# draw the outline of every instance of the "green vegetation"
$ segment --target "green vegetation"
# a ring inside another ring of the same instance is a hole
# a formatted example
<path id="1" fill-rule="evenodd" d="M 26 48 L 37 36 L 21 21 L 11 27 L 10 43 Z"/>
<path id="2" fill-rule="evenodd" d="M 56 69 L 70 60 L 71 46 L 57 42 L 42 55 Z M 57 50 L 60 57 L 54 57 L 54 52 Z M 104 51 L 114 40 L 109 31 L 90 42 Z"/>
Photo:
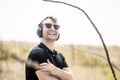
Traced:
<path id="1" fill-rule="evenodd" d="M 87 53 L 81 52 L 76 52 L 74 53 L 77 60 L 77 64 L 84 66 L 91 67 L 103 66 L 103 65 L 99 59 L 99 57 L 98 56 Z M 104 63 L 104 65 L 105 65 L 105 64 Z"/>
<path id="2" fill-rule="evenodd" d="M 71 48 L 71 46 L 69 45 L 65 45 L 57 47 L 60 48 L 61 52 L 64 53 L 65 56 L 73 71 L 74 76 L 75 74 L 76 80 L 114 80 L 112 74 L 112 73 L 105 58 L 107 56 L 103 55 L 104 53 L 101 54 L 89 53 L 89 49 L 92 49 L 92 47 L 92 46 L 88 48 L 87 46 L 84 47 L 85 49 L 81 51 L 74 48 L 75 46 Z M 11 57 L 10 55 L 17 55 L 25 60 L 28 54 L 32 47 L 33 48 L 36 43 L 32 43 L 18 42 L 3 42 L 3 50 L 5 51 L 0 50 L 0 59 L 3 59 L 4 61 L 3 63 L 2 61 L 3 75 L 5 75 L 6 76 L 4 80 L 8 80 L 6 79 L 13 80 L 24 80 L 24 64 L 19 62 L 12 58 Z M 119 63 L 120 57 L 120 47 L 114 46 L 113 47 L 109 47 L 109 50 L 115 53 L 119 53 L 117 54 L 109 54 L 111 55 L 110 57 L 113 63 L 120 65 Z M 120 80 L 120 72 L 115 69 L 118 80 Z M 94 50 L 94 49 L 98 49 L 98 53 L 102 50 L 100 46 L 100 50 L 98 46 L 94 47 L 93 48 L 93 52 Z M 6 74 L 6 70 L 8 70 L 3 68 L 7 68 L 3 66 L 6 66 L 8 65 L 8 67 L 11 72 L 10 72 Z M 73 62 L 75 64 L 70 64 Z M 79 48 L 78 44 L 77 47 Z M 7 58 L 8 60 L 8 61 L 6 60 Z M 104 57 L 99 57 L 102 56 Z M 12 71 L 12 75 L 11 73 Z M 85 50 L 87 51 L 84 51 Z M 10 75 L 12 76 L 9 76 Z"/>

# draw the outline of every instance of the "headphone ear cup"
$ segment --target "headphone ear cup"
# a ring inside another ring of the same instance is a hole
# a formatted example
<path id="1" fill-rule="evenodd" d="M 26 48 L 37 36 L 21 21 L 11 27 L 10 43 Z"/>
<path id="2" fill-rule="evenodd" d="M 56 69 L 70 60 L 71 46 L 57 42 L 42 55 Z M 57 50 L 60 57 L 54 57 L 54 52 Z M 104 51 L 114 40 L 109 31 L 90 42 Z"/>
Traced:
<path id="1" fill-rule="evenodd" d="M 37 30 L 37 33 L 38 37 L 42 37 L 43 35 L 43 29 L 40 25 Z"/>
<path id="2" fill-rule="evenodd" d="M 60 38 L 60 34 L 59 34 L 56 40 L 56 41 Z"/>

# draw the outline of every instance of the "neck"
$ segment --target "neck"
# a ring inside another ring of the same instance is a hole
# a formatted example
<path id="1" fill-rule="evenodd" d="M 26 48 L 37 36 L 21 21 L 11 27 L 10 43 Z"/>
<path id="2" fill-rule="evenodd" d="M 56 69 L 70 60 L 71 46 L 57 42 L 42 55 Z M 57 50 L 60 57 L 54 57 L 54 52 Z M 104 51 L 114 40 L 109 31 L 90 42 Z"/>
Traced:
<path id="1" fill-rule="evenodd" d="M 42 40 L 42 44 L 43 42 L 52 52 L 54 49 L 54 47 L 55 41 L 50 41 Z"/>

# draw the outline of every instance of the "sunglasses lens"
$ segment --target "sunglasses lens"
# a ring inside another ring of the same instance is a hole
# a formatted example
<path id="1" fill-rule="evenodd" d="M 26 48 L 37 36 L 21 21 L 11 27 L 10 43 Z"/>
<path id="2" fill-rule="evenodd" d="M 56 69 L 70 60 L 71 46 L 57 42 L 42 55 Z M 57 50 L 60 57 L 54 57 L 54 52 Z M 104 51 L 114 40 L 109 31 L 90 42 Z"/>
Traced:
<path id="1" fill-rule="evenodd" d="M 52 24 L 48 23 L 46 23 L 45 25 L 49 30 L 52 26 Z M 60 26 L 58 25 L 54 25 L 54 29 L 58 30 Z"/>
<path id="2" fill-rule="evenodd" d="M 54 27 L 57 31 L 59 29 L 59 25 L 54 25 Z"/>
<path id="3" fill-rule="evenodd" d="M 52 24 L 45 24 L 47 28 L 51 28 Z"/>

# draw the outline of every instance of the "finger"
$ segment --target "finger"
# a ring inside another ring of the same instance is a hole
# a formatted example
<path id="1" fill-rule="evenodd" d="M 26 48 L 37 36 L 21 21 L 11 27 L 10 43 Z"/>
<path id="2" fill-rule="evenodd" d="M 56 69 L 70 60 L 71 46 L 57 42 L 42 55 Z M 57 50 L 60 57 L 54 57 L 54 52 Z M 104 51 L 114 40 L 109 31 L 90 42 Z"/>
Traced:
<path id="1" fill-rule="evenodd" d="M 39 69 L 40 67 L 40 70 L 44 70 L 43 71 L 47 69 L 49 67 L 46 65 L 40 65 Z"/>
<path id="2" fill-rule="evenodd" d="M 40 66 L 45 66 L 49 63 L 41 63 Z"/>
<path id="3" fill-rule="evenodd" d="M 47 67 L 46 66 L 42 66 L 41 65 L 40 70 L 45 71 L 46 71 Z"/>
<path id="4" fill-rule="evenodd" d="M 50 59 L 47 59 L 48 64 L 52 63 L 48 60 Z"/>

